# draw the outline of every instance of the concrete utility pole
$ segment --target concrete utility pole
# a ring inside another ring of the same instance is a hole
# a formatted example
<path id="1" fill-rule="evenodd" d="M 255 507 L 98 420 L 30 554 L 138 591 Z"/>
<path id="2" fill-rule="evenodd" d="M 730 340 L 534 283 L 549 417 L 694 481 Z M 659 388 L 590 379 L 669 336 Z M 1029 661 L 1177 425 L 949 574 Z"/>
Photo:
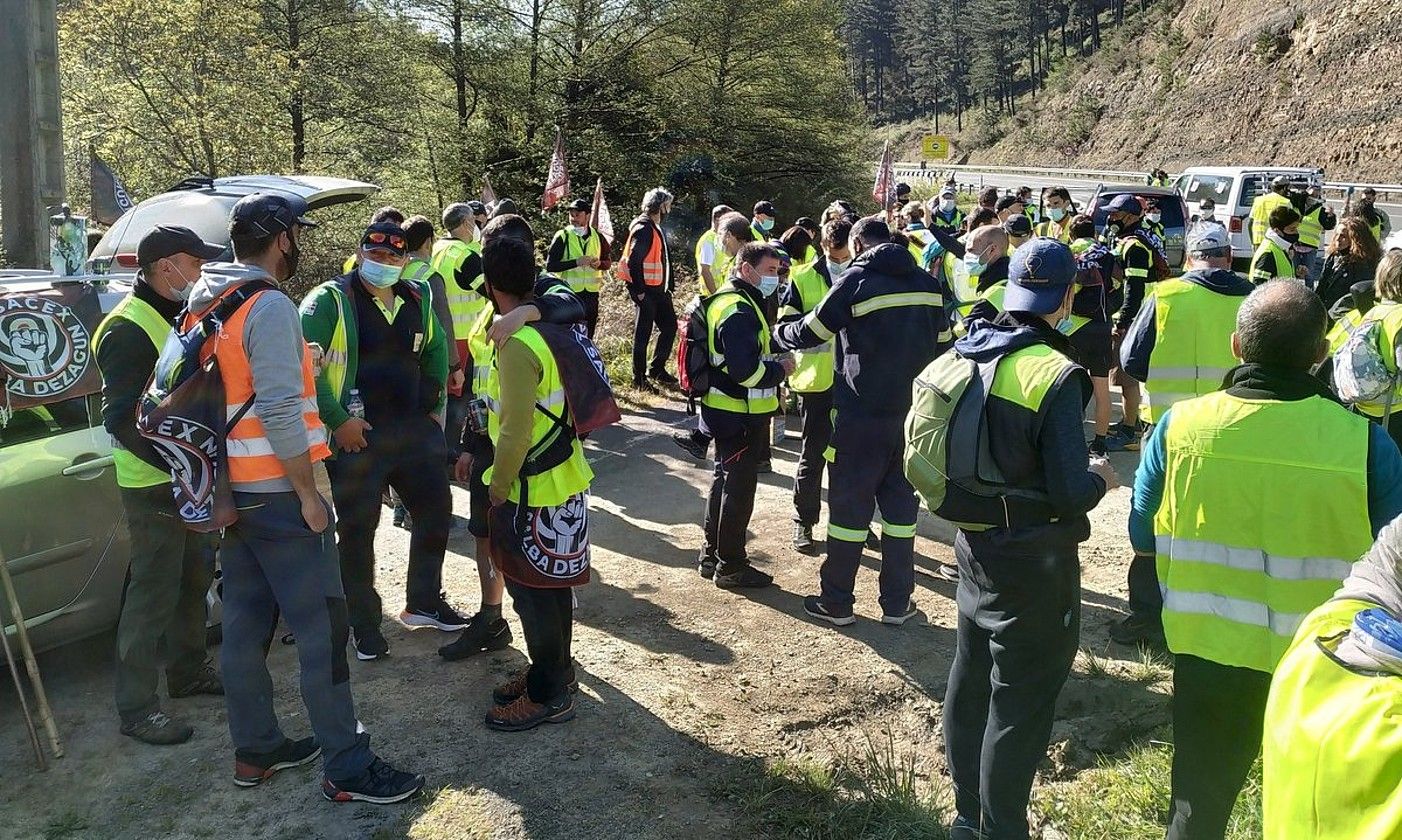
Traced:
<path id="1" fill-rule="evenodd" d="M 59 73 L 56 30 L 56 0 L 0 0 L 5 19 L 0 28 L 0 206 L 3 210 L 3 248 L 8 262 L 22 267 L 48 267 L 48 207 L 59 205 L 65 196 Z"/>

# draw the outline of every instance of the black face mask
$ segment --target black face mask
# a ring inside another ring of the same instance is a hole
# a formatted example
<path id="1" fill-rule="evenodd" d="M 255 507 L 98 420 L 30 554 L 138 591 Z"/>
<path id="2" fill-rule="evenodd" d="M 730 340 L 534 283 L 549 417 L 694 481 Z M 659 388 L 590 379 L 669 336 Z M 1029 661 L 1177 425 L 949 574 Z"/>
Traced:
<path id="1" fill-rule="evenodd" d="M 1281 232 L 1280 235 L 1282 239 L 1291 244 L 1296 244 L 1299 240 L 1299 233 L 1293 233 L 1293 234 Z"/>
<path id="2" fill-rule="evenodd" d="M 291 251 L 283 251 L 281 252 L 286 262 L 287 268 L 287 276 L 281 279 L 285 281 L 291 278 L 296 274 L 299 263 L 301 250 L 300 245 L 295 238 L 290 236 L 293 246 Z"/>

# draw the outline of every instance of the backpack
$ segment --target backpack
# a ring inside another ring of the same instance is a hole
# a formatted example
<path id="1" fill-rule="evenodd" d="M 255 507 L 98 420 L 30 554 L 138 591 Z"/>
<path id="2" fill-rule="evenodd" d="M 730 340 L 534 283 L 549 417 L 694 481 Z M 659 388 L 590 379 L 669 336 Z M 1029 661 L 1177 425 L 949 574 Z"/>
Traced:
<path id="1" fill-rule="evenodd" d="M 1385 401 L 1385 414 L 1390 413 L 1399 375 L 1394 362 L 1386 357 L 1381 349 L 1382 319 L 1366 318 L 1363 322 L 1349 331 L 1348 339 L 1332 354 L 1334 388 L 1340 399 L 1348 405 Z"/>
<path id="2" fill-rule="evenodd" d="M 200 355 L 208 339 L 218 334 L 224 324 L 257 293 L 278 288 L 268 281 L 256 280 L 244 283 L 221 299 L 215 306 L 188 330 L 173 330 L 166 340 L 146 390 L 137 407 L 137 429 L 169 466 L 176 507 L 187 528 L 201 532 L 219 531 L 238 519 L 227 472 L 223 467 L 227 458 L 226 431 L 236 425 L 253 405 L 253 396 L 231 416 L 226 415 L 225 391 L 215 355 L 201 363 Z"/>
<path id="3" fill-rule="evenodd" d="M 936 358 L 913 380 L 912 404 L 905 421 L 904 474 L 934 514 L 955 523 L 974 523 L 1011 527 L 1022 522 L 1045 523 L 1050 518 L 1045 492 L 1008 486 L 991 455 L 984 409 L 1000 359 L 979 363 L 951 350 Z M 989 516 L 990 500 L 1001 502 L 1001 515 Z"/>
<path id="4" fill-rule="evenodd" d="M 699 399 L 709 391 L 711 367 L 709 353 L 707 311 L 707 299 L 698 295 L 694 297 L 678 320 L 678 337 L 676 355 L 676 365 L 681 391 L 692 400 Z"/>

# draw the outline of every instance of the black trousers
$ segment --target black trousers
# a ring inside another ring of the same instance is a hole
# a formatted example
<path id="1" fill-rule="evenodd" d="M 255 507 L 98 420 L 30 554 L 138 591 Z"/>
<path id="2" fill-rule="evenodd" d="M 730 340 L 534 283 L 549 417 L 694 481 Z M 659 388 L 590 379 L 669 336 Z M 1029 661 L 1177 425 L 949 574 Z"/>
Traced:
<path id="1" fill-rule="evenodd" d="M 1163 597 L 1157 576 L 1155 555 L 1135 555 L 1131 561 L 1128 573 L 1128 596 L 1129 606 L 1132 613 L 1150 615 L 1157 617 L 1161 614 L 1163 606 Z"/>
<path id="2" fill-rule="evenodd" d="M 715 431 L 715 465 L 703 527 L 705 538 L 705 553 L 717 561 L 716 573 L 726 575 L 740 572 L 749 565 L 746 549 L 746 533 L 753 511 L 757 482 L 757 466 L 768 446 L 760 446 L 766 442 L 769 429 L 769 415 L 743 417 L 737 422 L 724 424 L 724 434 Z"/>
<path id="3" fill-rule="evenodd" d="M 821 493 L 823 476 L 826 465 L 824 454 L 831 440 L 833 427 L 832 418 L 833 393 L 831 389 L 823 392 L 799 394 L 802 425 L 801 451 L 794 484 L 795 521 L 810 527 L 818 522 L 821 506 Z"/>
<path id="4" fill-rule="evenodd" d="M 1036 768 L 1046 754 L 1057 697 L 1069 673 L 1078 645 L 1080 613 L 1080 572 L 1076 547 L 1055 541 L 1028 540 L 1026 533 L 999 529 L 978 534 L 959 531 L 954 545 L 959 568 L 957 645 L 945 699 L 943 726 L 958 815 L 980 827 L 989 840 L 1027 840 L 1029 833 L 1026 812 Z"/>
<path id="5" fill-rule="evenodd" d="M 677 330 L 677 318 L 674 308 L 671 294 L 660 287 L 645 287 L 641 300 L 635 299 L 636 313 L 633 348 L 632 371 L 635 381 L 642 380 L 647 373 L 656 374 L 666 371 L 667 362 L 673 351 Z M 647 350 L 654 326 L 657 331 L 657 340 L 649 366 Z"/>
<path id="6" fill-rule="evenodd" d="M 599 312 L 599 291 L 583 291 L 575 293 L 585 308 L 585 319 L 587 334 L 592 340 L 596 330 Z"/>
<path id="7" fill-rule="evenodd" d="M 1182 653 L 1175 658 L 1172 709 L 1175 748 L 1172 765 L 1172 802 L 1167 840 L 1222 840 L 1235 802 L 1261 747 L 1264 711 L 1272 675 L 1261 671 L 1224 665 Z"/>
<path id="8" fill-rule="evenodd" d="M 572 588 L 532 588 L 507 578 L 504 585 L 512 598 L 514 608 L 521 622 L 530 662 L 527 674 L 527 691 L 531 701 L 544 704 L 561 698 L 574 678 L 571 649 L 572 639 Z"/>
<path id="9" fill-rule="evenodd" d="M 381 620 L 381 600 L 374 586 L 374 536 L 381 514 L 381 495 L 386 484 L 394 488 L 412 518 L 406 592 L 407 607 L 435 608 L 442 588 L 442 568 L 451 520 L 451 497 L 445 468 L 447 451 L 442 430 L 428 415 L 409 416 L 394 425 L 380 424 L 367 433 L 368 446 L 357 453 L 341 452 L 327 463 L 337 515 L 337 542 L 351 628 L 377 627 Z"/>

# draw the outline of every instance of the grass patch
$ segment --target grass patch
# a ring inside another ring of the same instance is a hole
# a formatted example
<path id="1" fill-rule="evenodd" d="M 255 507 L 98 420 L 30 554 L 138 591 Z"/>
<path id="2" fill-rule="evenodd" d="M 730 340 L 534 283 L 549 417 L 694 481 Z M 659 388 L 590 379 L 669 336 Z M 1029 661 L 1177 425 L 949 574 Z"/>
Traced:
<path id="1" fill-rule="evenodd" d="M 864 751 L 822 762 L 779 760 L 768 766 L 762 778 L 736 784 L 729 793 L 739 799 L 747 815 L 769 836 L 805 840 L 893 840 L 916 837 L 940 840 L 947 837 L 947 825 L 953 815 L 943 788 L 933 788 L 918 770 L 916 754 L 897 750 L 890 733 L 881 743 L 869 738 Z"/>
<path id="2" fill-rule="evenodd" d="M 1160 739 L 1134 745 L 1119 757 L 1102 759 L 1097 768 L 1083 772 L 1070 781 L 1050 784 L 1034 790 L 1033 807 L 1044 823 L 1077 840 L 1157 840 L 1164 835 L 1164 818 L 1169 807 L 1172 747 Z M 1261 770 L 1259 760 L 1251 773 L 1237 802 L 1225 840 L 1255 840 L 1262 836 L 1260 789 Z"/>
<path id="3" fill-rule="evenodd" d="M 450 787 L 445 787 L 430 794 L 431 799 L 403 836 L 416 840 L 449 837 L 465 840 L 486 840 L 491 837 L 495 827 L 479 792 Z"/>

